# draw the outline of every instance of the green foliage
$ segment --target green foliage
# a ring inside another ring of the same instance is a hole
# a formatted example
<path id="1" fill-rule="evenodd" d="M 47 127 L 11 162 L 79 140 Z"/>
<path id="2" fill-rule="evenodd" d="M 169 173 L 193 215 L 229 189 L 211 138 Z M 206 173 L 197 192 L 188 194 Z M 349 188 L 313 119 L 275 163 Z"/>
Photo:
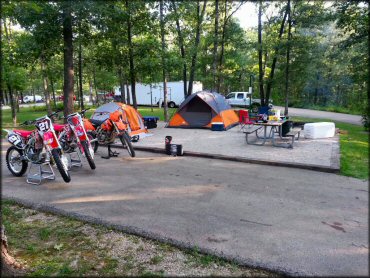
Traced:
<path id="1" fill-rule="evenodd" d="M 369 132 L 364 131 L 363 127 L 355 125 L 339 122 L 335 122 L 335 126 L 340 129 L 340 171 L 342 175 L 363 179 L 369 179 Z M 317 122 L 328 121 L 328 119 L 317 119 L 298 117 L 292 117 L 292 121 L 313 122 Z"/>
<path id="2" fill-rule="evenodd" d="M 336 107 L 355 111 L 365 106 L 367 73 L 368 4 L 360 1 L 336 1 L 332 3 L 321 1 L 291 1 L 292 35 L 289 45 L 291 51 L 289 69 L 289 104 L 296 106 Z M 162 82 L 162 71 L 159 14 L 159 1 L 128 1 L 128 8 L 123 1 L 84 1 L 78 1 L 72 6 L 74 41 L 74 50 L 76 57 L 80 42 L 82 49 L 83 92 L 110 91 L 121 83 L 129 83 L 130 76 L 127 20 L 130 11 L 132 26 L 132 39 L 136 81 L 144 83 Z M 63 89 L 63 49 L 62 32 L 63 10 L 68 1 L 6 1 L 3 5 L 3 14 L 6 30 L 2 28 L 1 42 L 3 47 L 2 75 L 1 86 L 4 91 L 12 90 L 14 94 L 35 92 L 39 94 L 43 91 L 43 76 L 40 65 L 40 58 L 45 61 L 49 87 L 59 94 Z M 165 1 L 166 70 L 169 82 L 183 79 L 183 64 L 187 65 L 188 75 L 193 53 L 198 50 L 195 75 L 195 80 L 202 82 L 205 89 L 213 89 L 213 76 L 212 69 L 214 40 L 215 2 L 208 1 L 198 49 L 194 48 L 195 32 L 197 24 L 197 1 L 174 1 L 178 10 L 175 14 L 171 1 Z M 220 81 L 220 93 L 248 90 L 250 75 L 254 75 L 253 90 L 258 96 L 257 79 L 258 70 L 257 49 L 257 28 L 242 29 L 237 19 L 233 15 L 224 25 L 226 18 L 239 6 L 239 2 L 221 1 L 219 5 L 219 21 L 217 63 L 220 64 L 222 40 L 224 45 L 222 66 L 218 66 L 216 74 Z M 263 59 L 265 85 L 271 71 L 272 61 L 276 56 L 277 62 L 272 83 L 272 98 L 275 104 L 285 104 L 285 86 L 286 52 L 288 45 L 286 24 L 281 41 L 277 38 L 287 2 L 278 2 L 263 2 L 263 11 L 265 18 L 263 25 Z M 181 59 L 176 22 L 178 17 L 184 40 L 185 59 Z M 75 83 L 79 71 L 75 60 Z M 24 30 L 15 30 L 15 24 L 19 24 Z"/>

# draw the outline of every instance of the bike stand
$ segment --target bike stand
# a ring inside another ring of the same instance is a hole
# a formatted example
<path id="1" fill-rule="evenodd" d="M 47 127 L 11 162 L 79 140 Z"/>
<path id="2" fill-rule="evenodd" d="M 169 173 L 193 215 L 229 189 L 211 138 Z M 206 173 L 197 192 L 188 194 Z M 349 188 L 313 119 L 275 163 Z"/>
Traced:
<path id="1" fill-rule="evenodd" d="M 101 158 L 108 159 L 110 159 L 110 157 L 116 157 L 120 154 L 118 152 L 114 151 L 112 151 L 110 147 L 111 147 L 109 143 L 108 145 L 108 155 L 106 156 L 101 156 Z"/>
<path id="2" fill-rule="evenodd" d="M 80 153 L 77 149 L 77 151 L 75 151 L 68 153 L 69 157 L 68 166 L 68 170 L 69 170 L 73 167 L 82 167 L 82 162 Z M 74 158 L 73 158 L 72 155 L 78 156 Z"/>
<path id="3" fill-rule="evenodd" d="M 53 170 L 50 164 L 50 161 L 46 161 L 42 163 L 31 163 L 28 171 L 27 176 L 26 183 L 31 184 L 40 185 L 42 181 L 42 180 L 46 179 L 51 180 L 55 180 L 55 175 Z M 34 166 L 38 167 L 37 172 L 36 172 L 32 174 L 30 169 Z M 46 169 L 42 168 L 44 165 Z"/>

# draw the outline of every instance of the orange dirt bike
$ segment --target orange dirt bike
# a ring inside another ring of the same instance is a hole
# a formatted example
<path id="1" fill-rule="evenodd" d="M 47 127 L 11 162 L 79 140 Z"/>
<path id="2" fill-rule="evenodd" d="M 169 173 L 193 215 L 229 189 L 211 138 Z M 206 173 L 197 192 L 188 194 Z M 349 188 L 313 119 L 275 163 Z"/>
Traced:
<path id="1" fill-rule="evenodd" d="M 83 156 L 85 156 L 88 162 L 91 169 L 95 169 L 96 167 L 94 160 L 94 151 L 91 143 L 92 137 L 88 135 L 85 129 L 83 120 L 80 114 L 84 114 L 88 109 L 86 109 L 78 113 L 73 113 L 66 116 L 67 124 L 54 124 L 54 128 L 58 134 L 58 138 L 63 149 L 66 153 L 70 153 L 74 152 L 78 148 Z"/>
<path id="2" fill-rule="evenodd" d="M 111 156 L 117 156 L 117 153 L 112 152 L 110 149 L 110 144 L 114 143 L 117 136 L 123 145 L 127 150 L 131 157 L 135 157 L 135 151 L 132 145 L 131 139 L 127 131 L 128 121 L 123 119 L 126 116 L 120 111 L 117 111 L 110 113 L 109 118 L 104 120 L 88 119 L 84 118 L 84 124 L 88 134 L 93 138 L 92 143 L 95 153 L 97 150 L 99 145 L 108 145 L 108 157 L 103 158 L 108 158 Z"/>
<path id="3" fill-rule="evenodd" d="M 68 170 L 68 159 L 64 153 L 58 139 L 52 123 L 51 117 L 57 114 L 57 111 L 51 114 L 32 121 L 27 121 L 20 125 L 29 125 L 33 124 L 36 126 L 36 130 L 31 131 L 25 130 L 4 130 L 8 133 L 7 140 L 13 145 L 7 150 L 6 157 L 6 163 L 9 170 L 14 176 L 22 176 L 26 171 L 28 167 L 28 162 L 39 164 L 48 161 L 53 162 L 56 166 L 65 182 L 70 182 L 71 180 Z"/>

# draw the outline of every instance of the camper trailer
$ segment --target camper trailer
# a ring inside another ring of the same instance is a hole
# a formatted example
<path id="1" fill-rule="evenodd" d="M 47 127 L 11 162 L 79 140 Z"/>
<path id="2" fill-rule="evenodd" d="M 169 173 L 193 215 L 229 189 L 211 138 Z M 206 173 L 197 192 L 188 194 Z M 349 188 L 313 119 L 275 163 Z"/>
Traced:
<path id="1" fill-rule="evenodd" d="M 138 105 L 144 105 L 148 106 L 153 105 L 163 105 L 163 83 L 154 83 L 150 84 L 136 83 L 135 89 L 136 91 L 136 99 Z M 178 81 L 176 82 L 167 82 L 167 91 L 168 107 L 173 108 L 178 107 L 185 98 L 184 93 L 183 81 Z M 193 84 L 193 93 L 195 93 L 203 90 L 203 86 L 201 82 L 194 81 Z M 121 101 L 121 96 L 120 87 L 115 87 L 115 101 Z M 130 99 L 132 100 L 131 90 L 131 86 L 129 84 Z M 127 99 L 127 89 L 125 85 L 126 101 Z"/>

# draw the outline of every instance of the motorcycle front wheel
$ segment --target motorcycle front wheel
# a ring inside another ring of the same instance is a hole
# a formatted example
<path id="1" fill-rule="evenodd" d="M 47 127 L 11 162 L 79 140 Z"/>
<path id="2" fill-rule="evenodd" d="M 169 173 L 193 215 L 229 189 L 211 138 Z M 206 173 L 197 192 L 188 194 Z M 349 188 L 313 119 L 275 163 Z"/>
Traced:
<path id="1" fill-rule="evenodd" d="M 67 169 L 67 166 L 63 164 L 60 153 L 58 149 L 52 149 L 51 152 L 53 159 L 64 181 L 67 183 L 71 181 L 71 178 L 69 173 Z"/>
<path id="2" fill-rule="evenodd" d="M 7 167 L 12 174 L 13 175 L 17 177 L 19 177 L 23 175 L 26 171 L 28 167 L 28 165 L 27 161 L 22 160 L 21 158 L 23 154 L 21 150 L 20 150 L 14 146 L 12 146 L 7 150 L 6 155 L 6 163 Z"/>
<path id="3" fill-rule="evenodd" d="M 128 135 L 126 131 L 121 135 L 120 134 L 119 138 L 123 146 L 126 147 L 128 152 L 131 157 L 135 157 L 135 152 L 131 142 L 130 136 Z"/>
<path id="4" fill-rule="evenodd" d="M 90 131 L 89 132 L 88 130 L 87 135 L 90 141 L 90 143 L 94 151 L 94 153 L 96 153 L 98 149 L 99 145 L 97 140 L 93 142 L 91 142 L 92 140 L 97 139 L 97 137 L 95 133 Z"/>
<path id="5" fill-rule="evenodd" d="M 81 144 L 86 158 L 88 162 L 91 169 L 95 169 L 96 167 L 92 154 L 91 154 L 88 141 L 82 141 Z"/>

